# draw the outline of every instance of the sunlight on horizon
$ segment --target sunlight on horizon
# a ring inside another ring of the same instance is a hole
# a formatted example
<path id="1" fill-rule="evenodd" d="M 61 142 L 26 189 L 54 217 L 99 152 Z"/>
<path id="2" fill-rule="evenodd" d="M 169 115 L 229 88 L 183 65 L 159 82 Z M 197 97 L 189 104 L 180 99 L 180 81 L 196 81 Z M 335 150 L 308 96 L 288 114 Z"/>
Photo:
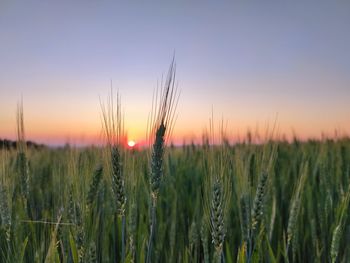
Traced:
<path id="1" fill-rule="evenodd" d="M 233 141 L 246 136 L 248 130 L 255 131 L 259 126 L 259 133 L 264 134 L 264 127 L 278 115 L 279 134 L 290 138 L 295 134 L 301 138 L 320 138 L 325 134 L 332 137 L 336 133 L 350 135 L 350 34 L 348 28 L 350 21 L 350 4 L 345 2 L 298 3 L 210 3 L 167 3 L 147 4 L 103 2 L 94 3 L 62 1 L 48 4 L 37 1 L 5 1 L 0 6 L 0 39 L 2 47 L 0 51 L 0 138 L 16 139 L 16 103 L 23 97 L 26 135 L 28 139 L 55 145 L 101 143 L 101 111 L 98 98 L 105 98 L 111 87 L 120 93 L 126 129 L 129 137 L 141 144 L 146 143 L 147 120 L 152 107 L 152 95 L 157 86 L 164 78 L 174 53 L 177 65 L 176 78 L 181 95 L 177 109 L 177 119 L 171 140 L 177 143 L 195 141 L 200 143 L 213 109 L 217 120 L 224 119 L 227 123 L 227 134 Z"/>

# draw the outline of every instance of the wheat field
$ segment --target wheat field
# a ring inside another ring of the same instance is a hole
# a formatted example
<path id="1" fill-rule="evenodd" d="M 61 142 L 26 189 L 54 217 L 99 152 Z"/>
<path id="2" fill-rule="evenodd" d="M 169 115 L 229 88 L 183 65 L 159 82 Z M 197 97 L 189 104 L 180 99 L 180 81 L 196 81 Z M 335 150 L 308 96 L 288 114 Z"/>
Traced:
<path id="1" fill-rule="evenodd" d="M 174 73 L 171 67 L 166 83 L 155 103 L 148 134 L 149 147 L 136 150 L 127 148 L 122 144 L 123 126 L 118 95 L 115 105 L 111 102 L 101 106 L 105 136 L 105 146 L 77 148 L 67 146 L 59 148 L 35 147 L 26 143 L 24 131 L 23 110 L 19 105 L 17 118 L 18 136 L 16 144 L 2 144 L 0 165 L 0 262 L 231 262 L 350 262 L 350 227 L 349 223 L 350 177 L 350 139 L 346 138 L 287 142 L 282 140 L 268 140 L 259 144 L 253 143 L 250 136 L 239 143 L 231 144 L 222 133 L 220 143 L 215 143 L 214 123 L 210 123 L 210 132 L 203 135 L 203 143 L 178 146 L 167 144 L 172 129 L 177 93 L 174 87 Z"/>

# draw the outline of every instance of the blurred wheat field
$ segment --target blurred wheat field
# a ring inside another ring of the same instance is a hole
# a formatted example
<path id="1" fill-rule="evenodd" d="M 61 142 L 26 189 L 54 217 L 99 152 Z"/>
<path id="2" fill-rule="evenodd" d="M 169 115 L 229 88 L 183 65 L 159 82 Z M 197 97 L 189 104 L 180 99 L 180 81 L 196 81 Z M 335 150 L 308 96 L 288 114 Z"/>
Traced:
<path id="1" fill-rule="evenodd" d="M 223 144 L 212 148 L 214 159 L 225 149 L 225 162 L 223 175 L 230 178 L 230 190 L 225 195 L 224 235 L 221 262 L 350 262 L 349 190 L 350 139 L 288 143 L 284 142 L 269 142 L 263 145 L 244 143 L 235 145 Z M 76 149 L 67 147 L 60 149 L 27 149 L 24 157 L 18 149 L 1 150 L 1 201 L 0 262 L 121 262 L 121 221 L 116 215 L 116 205 L 112 196 L 110 171 L 101 148 Z M 208 175 L 211 163 L 208 153 L 208 145 L 185 145 L 181 147 L 167 147 L 164 159 L 164 177 L 160 184 L 156 218 L 156 234 L 153 241 L 152 262 L 212 262 L 215 258 L 215 245 L 212 241 L 213 229 L 206 203 L 210 204 L 210 187 L 208 192 Z M 125 245 L 125 262 L 144 262 L 146 258 L 151 206 L 149 179 L 149 159 L 146 151 L 126 151 L 122 161 L 124 169 L 126 202 L 125 206 L 126 228 Z M 260 178 L 263 172 L 267 172 L 267 178 L 262 189 Z M 264 156 L 271 156 L 274 151 L 272 164 L 268 165 L 264 160 Z"/>

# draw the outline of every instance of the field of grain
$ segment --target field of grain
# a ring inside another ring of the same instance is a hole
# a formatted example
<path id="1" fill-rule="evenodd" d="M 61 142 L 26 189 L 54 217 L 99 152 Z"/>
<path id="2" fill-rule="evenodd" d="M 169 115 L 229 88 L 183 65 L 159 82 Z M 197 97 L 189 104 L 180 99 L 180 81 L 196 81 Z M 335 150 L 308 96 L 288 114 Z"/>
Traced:
<path id="1" fill-rule="evenodd" d="M 164 174 L 160 184 L 156 209 L 156 223 L 150 262 L 212 262 L 219 250 L 224 262 L 346 262 L 350 259 L 349 240 L 350 236 L 349 219 L 349 184 L 350 140 L 328 141 L 319 142 L 313 141 L 302 143 L 296 141 L 292 144 L 281 142 L 262 145 L 245 144 L 216 146 L 213 152 L 215 159 L 221 159 L 221 150 L 225 149 L 225 163 L 222 171 L 215 171 L 206 146 L 191 145 L 167 148 L 164 160 Z M 125 195 L 122 213 L 125 217 L 124 223 L 113 194 L 111 173 L 100 148 L 74 149 L 56 149 L 26 150 L 25 155 L 17 150 L 1 150 L 1 204 L 0 262 L 121 262 L 122 245 L 125 251 L 125 262 L 144 262 L 147 255 L 152 202 L 150 183 L 150 166 L 146 151 L 128 151 L 122 158 Z M 230 185 L 220 184 L 210 186 L 210 172 L 222 172 L 223 178 Z M 265 162 L 264 156 L 273 157 L 272 164 Z M 123 243 L 121 230 L 123 223 L 126 226 Z"/>
<path id="2" fill-rule="evenodd" d="M 214 143 L 215 135 L 212 122 L 209 134 L 203 136 L 203 143 L 178 146 L 166 145 L 166 140 L 170 133 L 177 96 L 170 69 L 169 78 L 155 103 L 148 136 L 151 147 L 135 150 L 125 148 L 122 142 L 123 134 L 119 96 L 114 107 L 111 99 L 105 106 L 101 104 L 106 143 L 103 147 L 72 148 L 68 146 L 56 149 L 45 147 L 29 147 L 25 142 L 22 107 L 18 108 L 18 139 L 16 147 L 5 147 L 1 151 L 0 168 L 0 262 L 229 262 L 349 262 L 350 252 L 349 200 L 350 196 L 350 139 L 330 139 L 302 142 L 296 139 L 292 142 L 267 140 L 264 144 L 253 144 L 249 136 L 242 143 L 230 144 L 222 134 L 221 143 Z"/>

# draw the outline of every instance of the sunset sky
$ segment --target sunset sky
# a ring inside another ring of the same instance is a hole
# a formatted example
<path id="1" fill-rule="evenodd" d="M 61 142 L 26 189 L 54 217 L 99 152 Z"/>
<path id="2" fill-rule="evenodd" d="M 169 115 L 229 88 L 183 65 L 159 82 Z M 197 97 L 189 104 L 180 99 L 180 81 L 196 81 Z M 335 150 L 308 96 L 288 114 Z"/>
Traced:
<path id="1" fill-rule="evenodd" d="M 177 80 L 181 94 L 177 110 L 178 116 L 174 132 L 174 141 L 200 139 L 204 129 L 208 126 L 212 108 L 217 119 L 223 118 L 228 124 L 227 133 L 233 138 L 245 135 L 247 128 L 264 130 L 267 123 L 273 123 L 276 117 L 280 133 L 290 135 L 294 131 L 302 138 L 319 137 L 322 132 L 331 135 L 336 129 L 342 134 L 350 134 L 350 1 L 344 1 L 282 1 L 144 1 L 140 4 L 135 1 L 15 1 L 0 0 L 0 138 L 15 138 L 16 124 L 16 104 L 23 98 L 25 124 L 27 139 L 57 145 L 69 142 L 76 144 L 96 143 L 100 138 L 101 124 L 99 98 L 106 99 L 112 85 L 122 95 L 122 107 L 125 113 L 125 124 L 130 138 L 139 142 L 145 140 L 147 117 L 151 109 L 153 90 L 167 71 L 174 53 L 177 65 Z"/>

